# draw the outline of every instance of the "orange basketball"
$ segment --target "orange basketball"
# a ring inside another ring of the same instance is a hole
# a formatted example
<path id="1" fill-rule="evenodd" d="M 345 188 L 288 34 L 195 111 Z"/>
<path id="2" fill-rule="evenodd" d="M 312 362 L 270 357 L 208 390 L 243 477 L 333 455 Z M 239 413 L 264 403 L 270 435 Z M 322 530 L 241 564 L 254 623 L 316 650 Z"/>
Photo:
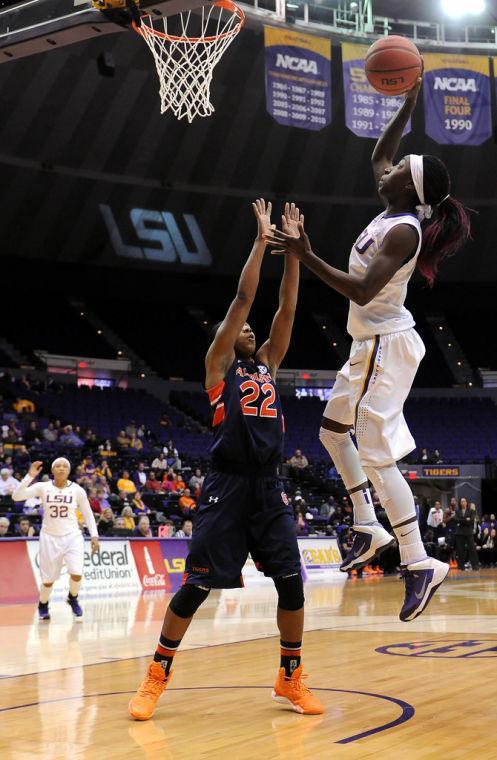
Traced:
<path id="1" fill-rule="evenodd" d="M 402 36 L 392 35 L 383 38 L 375 42 L 369 49 L 365 61 L 365 69 L 367 78 L 370 83 L 378 92 L 388 95 L 397 95 L 405 92 L 412 88 L 422 71 L 422 60 L 419 52 L 414 43 Z"/>

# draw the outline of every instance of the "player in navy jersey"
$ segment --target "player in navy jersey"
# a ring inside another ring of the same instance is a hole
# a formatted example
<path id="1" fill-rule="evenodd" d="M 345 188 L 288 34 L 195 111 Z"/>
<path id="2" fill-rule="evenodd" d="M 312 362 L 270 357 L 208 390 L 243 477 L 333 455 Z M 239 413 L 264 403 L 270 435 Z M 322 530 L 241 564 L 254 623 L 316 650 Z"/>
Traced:
<path id="1" fill-rule="evenodd" d="M 212 423 L 214 438 L 211 448 L 211 468 L 205 479 L 200 496 L 183 586 L 172 599 L 167 610 L 157 650 L 143 682 L 129 704 L 129 712 L 135 719 L 146 720 L 152 716 L 158 699 L 170 681 L 172 660 L 195 613 L 213 588 L 230 588 L 243 586 L 242 570 L 249 553 L 260 570 L 273 579 L 278 595 L 277 621 L 281 639 L 280 668 L 272 695 L 275 700 L 289 704 L 298 713 L 321 714 L 323 706 L 304 684 L 300 659 L 304 617 L 304 598 L 300 559 L 293 513 L 277 475 L 277 468 L 283 453 L 284 421 L 275 381 L 277 371 L 288 349 L 298 296 L 299 262 L 290 257 L 286 260 L 279 295 L 279 307 L 273 320 L 269 337 L 257 351 L 254 332 L 247 321 L 258 287 L 261 267 L 266 247 L 264 237 L 273 227 L 270 222 L 271 204 L 260 199 L 252 205 L 258 224 L 258 235 L 241 274 L 236 295 L 216 332 L 205 361 L 206 376 L 205 385 L 213 411 Z M 289 233 L 297 234 L 298 223 L 304 220 L 295 206 L 286 204 L 282 227 Z"/>

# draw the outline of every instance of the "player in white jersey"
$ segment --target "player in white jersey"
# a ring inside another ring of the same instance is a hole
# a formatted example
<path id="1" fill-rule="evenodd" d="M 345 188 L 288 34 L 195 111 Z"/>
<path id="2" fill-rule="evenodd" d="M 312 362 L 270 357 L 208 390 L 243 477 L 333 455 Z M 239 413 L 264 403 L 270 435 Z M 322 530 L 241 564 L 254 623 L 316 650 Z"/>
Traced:
<path id="1" fill-rule="evenodd" d="M 413 317 L 404 305 L 408 282 L 417 266 L 431 286 L 441 260 L 457 251 L 470 236 L 469 220 L 464 206 L 452 197 L 447 169 L 437 157 L 410 154 L 393 164 L 405 126 L 415 106 L 421 83 L 420 78 L 377 143 L 371 159 L 380 197 L 386 207 L 357 238 L 350 255 L 348 274 L 330 266 L 313 253 L 309 240 L 301 224 L 299 238 L 276 231 L 266 237 L 277 253 L 294 255 L 330 287 L 350 299 L 348 330 L 353 339 L 350 358 L 339 372 L 322 421 L 320 439 L 332 458 L 354 505 L 354 542 L 341 567 L 343 571 L 363 567 L 395 540 L 377 521 L 369 489 L 368 479 L 374 486 L 386 511 L 399 545 L 406 591 L 400 617 L 404 621 L 412 620 L 422 612 L 449 571 L 449 566 L 428 557 L 421 539 L 412 492 L 395 464 L 416 447 L 404 418 L 403 407 L 426 349 L 414 328 Z M 357 448 L 350 436 L 354 430 Z"/>
<path id="2" fill-rule="evenodd" d="M 99 547 L 97 527 L 86 493 L 81 486 L 68 480 L 71 466 L 67 458 L 61 457 L 54 460 L 52 464 L 53 481 L 41 482 L 31 485 L 32 481 L 41 474 L 42 461 L 36 461 L 31 464 L 28 474 L 24 477 L 12 495 L 13 501 L 23 501 L 31 497 L 37 497 L 41 499 L 43 511 L 43 518 L 39 542 L 39 554 L 40 572 L 42 581 L 38 608 L 40 620 L 50 620 L 48 601 L 54 583 L 60 576 L 64 560 L 70 577 L 69 592 L 67 600 L 75 617 L 80 618 L 83 614 L 77 598 L 82 579 L 84 558 L 84 540 L 77 520 L 77 509 L 83 514 L 84 521 L 90 533 L 92 553 L 96 553 Z"/>

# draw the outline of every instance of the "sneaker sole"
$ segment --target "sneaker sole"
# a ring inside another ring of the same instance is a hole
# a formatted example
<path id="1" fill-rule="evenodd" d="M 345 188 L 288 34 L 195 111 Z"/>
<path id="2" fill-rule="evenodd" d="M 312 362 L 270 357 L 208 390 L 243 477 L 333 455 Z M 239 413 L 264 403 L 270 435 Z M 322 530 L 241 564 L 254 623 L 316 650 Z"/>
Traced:
<path id="1" fill-rule="evenodd" d="M 130 716 L 133 720 L 140 721 L 144 721 L 148 720 L 152 718 L 154 714 L 154 712 L 153 711 L 151 715 L 145 717 L 141 716 L 134 715 L 131 709 L 131 703 L 129 703 L 128 706 L 128 712 Z"/>
<path id="2" fill-rule="evenodd" d="M 290 700 L 286 697 L 277 695 L 274 689 L 272 691 L 272 699 L 277 702 L 291 707 L 293 711 L 298 712 L 296 713 L 307 715 L 315 715 L 322 714 L 323 711 L 319 712 L 307 712 L 300 706 L 295 704 Z"/>
<path id="3" fill-rule="evenodd" d="M 403 618 L 399 616 L 400 620 L 403 622 L 410 622 L 415 619 L 424 612 L 428 605 L 431 599 L 438 589 L 446 579 L 450 571 L 450 567 L 449 567 L 443 578 L 439 582 L 439 583 L 431 588 L 427 597 L 423 605 L 418 607 L 410 616 Z"/>
<path id="4" fill-rule="evenodd" d="M 352 562 L 345 566 L 344 565 L 340 566 L 340 572 L 347 572 L 350 570 L 357 570 L 366 567 L 373 559 L 378 557 L 386 550 L 396 545 L 396 539 L 392 539 L 376 548 L 373 553 L 369 552 L 358 559 L 357 563 Z"/>

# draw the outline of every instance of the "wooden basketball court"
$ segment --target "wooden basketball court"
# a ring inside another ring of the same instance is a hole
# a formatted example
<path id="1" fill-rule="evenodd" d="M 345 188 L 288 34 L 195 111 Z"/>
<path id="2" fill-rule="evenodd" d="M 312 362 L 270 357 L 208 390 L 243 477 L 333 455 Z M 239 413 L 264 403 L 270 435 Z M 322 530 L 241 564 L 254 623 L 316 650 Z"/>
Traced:
<path id="1" fill-rule="evenodd" d="M 52 622 L 39 624 L 34 605 L 2 606 L 0 618 L 1 669 L 0 674 L 0 757 L 4 760 L 32 758 L 160 758 L 271 759 L 346 758 L 444 758 L 496 758 L 495 729 L 496 713 L 494 667 L 489 660 L 497 656 L 497 572 L 490 570 L 479 573 L 453 573 L 431 604 L 429 613 L 406 625 L 397 620 L 404 587 L 397 578 L 372 578 L 306 587 L 307 607 L 304 666 L 327 711 L 323 716 L 301 717 L 271 700 L 270 693 L 278 662 L 278 639 L 274 620 L 275 594 L 272 587 L 258 586 L 241 590 L 212 593 L 198 615 L 175 662 L 175 674 L 153 720 L 142 724 L 129 719 L 126 709 L 128 699 L 140 681 L 155 646 L 168 596 L 158 592 L 140 596 L 85 601 L 83 623 L 73 623 L 68 605 L 61 601 L 52 603 Z"/>

